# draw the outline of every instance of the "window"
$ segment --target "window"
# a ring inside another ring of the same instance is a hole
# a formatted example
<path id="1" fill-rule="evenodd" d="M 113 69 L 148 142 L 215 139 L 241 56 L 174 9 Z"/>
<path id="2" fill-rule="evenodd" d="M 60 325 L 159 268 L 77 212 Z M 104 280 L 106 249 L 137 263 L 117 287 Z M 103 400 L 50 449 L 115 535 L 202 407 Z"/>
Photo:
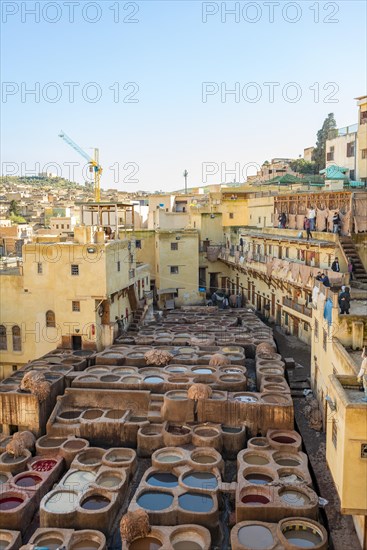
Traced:
<path id="1" fill-rule="evenodd" d="M 330 148 L 330 152 L 327 153 L 327 161 L 333 161 L 334 159 L 334 146 L 331 146 Z"/>
<path id="2" fill-rule="evenodd" d="M 16 366 L 18 365 L 12 365 L 12 372 L 16 372 L 18 367 Z"/>
<path id="3" fill-rule="evenodd" d="M 78 276 L 79 274 L 79 265 L 75 264 L 72 264 L 71 267 L 71 275 L 74 276 Z"/>
<path id="4" fill-rule="evenodd" d="M 61 224 L 61 228 L 64 229 L 64 224 Z"/>
<path id="5" fill-rule="evenodd" d="M 367 111 L 361 111 L 360 116 L 360 124 L 367 124 Z"/>
<path id="6" fill-rule="evenodd" d="M 346 156 L 349 157 L 354 157 L 355 155 L 355 142 L 351 142 L 347 143 L 347 151 Z"/>
<path id="7" fill-rule="evenodd" d="M 171 242 L 171 250 L 178 250 L 178 243 L 173 242 L 172 244 Z"/>
<path id="8" fill-rule="evenodd" d="M 12 327 L 12 337 L 13 351 L 21 351 L 22 348 L 21 343 L 21 332 L 20 327 L 16 325 Z"/>
<path id="9" fill-rule="evenodd" d="M 258 223 L 261 223 L 261 217 L 258 217 Z"/>
<path id="10" fill-rule="evenodd" d="M 0 325 L 0 350 L 7 350 L 7 339 L 6 328 L 4 325 Z"/>
<path id="11" fill-rule="evenodd" d="M 269 255 L 272 255 L 273 249 L 272 245 L 269 245 L 268 247 L 268 251 Z"/>
<path id="12" fill-rule="evenodd" d="M 315 333 L 315 339 L 318 339 L 319 335 L 319 324 L 318 320 L 315 319 L 314 331 Z"/>
<path id="13" fill-rule="evenodd" d="M 289 250 L 288 246 L 285 250 L 285 257 L 288 258 L 289 258 Z"/>
<path id="14" fill-rule="evenodd" d="M 37 272 L 38 274 L 42 274 L 43 272 L 43 264 L 40 262 L 38 262 L 37 265 Z"/>
<path id="15" fill-rule="evenodd" d="M 332 420 L 332 441 L 335 448 L 336 450 L 337 446 L 337 423 L 334 417 Z"/>
<path id="16" fill-rule="evenodd" d="M 80 301 L 72 301 L 72 311 L 75 312 L 80 312 Z"/>
<path id="17" fill-rule="evenodd" d="M 135 276 L 135 269 L 130 269 L 129 272 L 129 279 L 133 279 Z"/>
<path id="18" fill-rule="evenodd" d="M 178 274 L 179 272 L 179 267 L 177 266 L 170 266 L 170 273 L 173 274 Z"/>
<path id="19" fill-rule="evenodd" d="M 229 217 L 230 219 L 234 219 L 234 213 L 229 213 Z"/>
<path id="20" fill-rule="evenodd" d="M 46 313 L 46 327 L 55 327 L 56 325 L 55 318 L 55 314 L 52 310 L 48 310 Z"/>
<path id="21" fill-rule="evenodd" d="M 308 323 L 304 323 L 304 331 L 307 332 L 308 332 L 309 328 L 309 327 Z"/>
<path id="22" fill-rule="evenodd" d="M 136 247 L 137 249 L 141 249 L 141 240 L 136 240 Z"/>
<path id="23" fill-rule="evenodd" d="M 367 149 L 362 149 L 362 159 L 366 159 L 367 157 Z"/>
<path id="24" fill-rule="evenodd" d="M 355 181 L 355 170 L 350 170 L 349 172 L 349 176 L 350 180 Z"/>
<path id="25" fill-rule="evenodd" d="M 324 351 L 327 351 L 327 332 L 324 328 L 323 330 L 323 347 Z"/>
<path id="26" fill-rule="evenodd" d="M 120 272 L 121 268 L 121 262 L 119 261 L 117 261 L 117 271 Z"/>

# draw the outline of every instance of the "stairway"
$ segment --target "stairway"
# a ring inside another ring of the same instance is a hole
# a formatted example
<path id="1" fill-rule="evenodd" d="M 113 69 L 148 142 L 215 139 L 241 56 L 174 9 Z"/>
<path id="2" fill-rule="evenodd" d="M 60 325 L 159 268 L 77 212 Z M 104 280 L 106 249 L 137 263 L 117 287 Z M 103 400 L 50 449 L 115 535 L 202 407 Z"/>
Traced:
<path id="1" fill-rule="evenodd" d="M 140 324 L 144 314 L 144 308 L 142 307 L 138 307 L 134 312 L 132 321 L 129 326 L 129 331 L 138 331 L 139 327 Z"/>
<path id="2" fill-rule="evenodd" d="M 340 238 L 340 244 L 344 254 L 347 261 L 350 257 L 355 267 L 354 278 L 354 282 L 358 283 L 367 284 L 367 273 L 360 258 L 355 246 L 351 238 L 351 237 L 344 236 Z"/>

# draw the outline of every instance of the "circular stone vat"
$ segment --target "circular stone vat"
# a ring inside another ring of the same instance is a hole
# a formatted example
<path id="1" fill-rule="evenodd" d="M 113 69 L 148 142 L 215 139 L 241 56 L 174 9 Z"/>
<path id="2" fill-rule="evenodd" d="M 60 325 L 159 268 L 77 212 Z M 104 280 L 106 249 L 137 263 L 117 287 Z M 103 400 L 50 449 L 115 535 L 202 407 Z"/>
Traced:
<path id="1" fill-rule="evenodd" d="M 305 494 L 300 491 L 291 489 L 286 489 L 281 491 L 280 491 L 279 495 L 283 503 L 289 506 L 296 506 L 296 507 L 309 505 L 311 499 Z"/>
<path id="2" fill-rule="evenodd" d="M 200 493 L 189 492 L 183 494 L 178 497 L 179 505 L 182 509 L 189 511 L 203 513 L 208 513 L 213 507 L 214 502 L 211 496 Z"/>
<path id="3" fill-rule="evenodd" d="M 198 436 L 202 438 L 211 438 L 215 437 L 219 435 L 219 431 L 217 429 L 210 427 L 199 427 L 194 429 L 194 433 Z"/>
<path id="4" fill-rule="evenodd" d="M 19 487 L 30 488 L 30 487 L 34 487 L 43 481 L 41 477 L 30 473 L 28 474 L 24 474 L 19 477 L 15 480 L 15 485 Z"/>
<path id="5" fill-rule="evenodd" d="M 269 447 L 268 440 L 264 437 L 255 437 L 248 440 L 248 448 L 267 448 Z"/>
<path id="6" fill-rule="evenodd" d="M 240 544 L 248 548 L 255 550 L 266 550 L 272 548 L 274 544 L 274 538 L 271 531 L 263 525 L 247 525 L 240 528 L 238 532 L 238 540 Z"/>
<path id="7" fill-rule="evenodd" d="M 296 439 L 292 437 L 284 435 L 279 435 L 271 438 L 272 441 L 283 444 L 292 444 L 296 443 Z"/>
<path id="8" fill-rule="evenodd" d="M 74 440 L 72 439 L 67 441 L 63 444 L 63 448 L 68 451 L 71 452 L 81 451 L 82 449 L 86 447 L 88 442 L 86 440 L 82 439 L 76 439 Z"/>
<path id="9" fill-rule="evenodd" d="M 120 419 L 124 416 L 126 412 L 125 410 L 114 409 L 106 412 L 105 415 L 106 418 L 116 420 Z"/>
<path id="10" fill-rule="evenodd" d="M 192 369 L 192 373 L 196 374 L 197 375 L 211 374 L 215 373 L 215 370 L 207 367 L 198 367 Z"/>
<path id="11" fill-rule="evenodd" d="M 111 383 L 119 381 L 120 377 L 119 376 L 113 375 L 109 374 L 111 375 L 105 375 L 100 377 L 100 381 L 102 382 Z"/>
<path id="12" fill-rule="evenodd" d="M 170 463 L 174 463 L 182 461 L 184 457 L 176 452 L 174 451 L 168 452 L 170 451 L 160 451 L 154 455 L 154 459 L 158 462 L 165 463 L 165 464 Z"/>
<path id="13" fill-rule="evenodd" d="M 118 486 L 123 480 L 123 478 L 117 474 L 109 472 L 105 472 L 100 475 L 96 481 L 97 484 L 102 487 L 107 488 L 113 488 Z"/>
<path id="14" fill-rule="evenodd" d="M 297 467 L 301 465 L 301 462 L 298 458 L 290 456 L 273 456 L 274 459 L 276 463 L 280 466 L 282 466 Z"/>
<path id="15" fill-rule="evenodd" d="M 1 485 L 8 482 L 8 476 L 4 474 L 0 473 L 0 485 Z"/>
<path id="16" fill-rule="evenodd" d="M 58 438 L 46 436 L 42 436 L 44 437 L 39 438 L 37 442 L 37 446 L 44 448 L 54 448 L 59 447 L 67 441 L 67 439 L 65 438 Z"/>
<path id="17" fill-rule="evenodd" d="M 245 395 L 235 395 L 234 398 L 235 400 L 240 401 L 246 403 L 254 403 L 258 402 L 258 400 L 255 396 L 251 395 L 247 395 L 243 394 Z"/>
<path id="18" fill-rule="evenodd" d="M 0 512 L 3 512 L 13 510 L 20 506 L 24 502 L 24 498 L 14 495 L 10 493 L 9 494 L 5 493 L 0 498 Z"/>
<path id="19" fill-rule="evenodd" d="M 224 433 L 235 434 L 240 433 L 242 430 L 242 428 L 238 427 L 222 426 L 222 430 Z"/>
<path id="20" fill-rule="evenodd" d="M 208 490 L 214 490 L 218 487 L 218 482 L 216 476 L 209 472 L 192 471 L 187 474 L 183 475 L 182 481 L 185 485 L 191 488 L 196 488 Z"/>
<path id="21" fill-rule="evenodd" d="M 68 410 L 70 411 L 64 411 L 57 415 L 57 418 L 68 421 L 69 420 L 74 420 L 80 417 L 80 411 L 72 410 Z"/>
<path id="22" fill-rule="evenodd" d="M 183 436 L 189 434 L 191 430 L 188 427 L 175 425 L 169 425 L 167 429 L 167 432 L 173 435 L 179 436 Z"/>
<path id="23" fill-rule="evenodd" d="M 187 367 L 183 366 L 175 365 L 171 365 L 173 366 L 169 366 L 164 369 L 165 371 L 170 373 L 173 374 L 182 374 L 187 372 L 188 371 Z"/>
<path id="24" fill-rule="evenodd" d="M 166 472 L 153 472 L 146 478 L 146 483 L 152 486 L 159 487 L 168 487 L 166 488 L 175 487 L 178 485 L 178 477 L 173 474 Z"/>
<path id="25" fill-rule="evenodd" d="M 87 410 L 83 413 L 82 418 L 86 420 L 95 420 L 103 415 L 103 411 L 99 409 L 90 409 L 88 410 Z"/>
<path id="26" fill-rule="evenodd" d="M 33 471 L 42 472 L 46 472 L 51 470 L 56 466 L 57 462 L 56 460 L 50 459 L 47 459 L 43 460 L 38 460 L 31 465 Z"/>
<path id="27" fill-rule="evenodd" d="M 107 507 L 110 503 L 110 499 L 102 495 L 97 494 L 93 494 L 84 499 L 81 503 L 81 507 L 85 510 L 93 511 L 100 510 Z"/>
<path id="28" fill-rule="evenodd" d="M 217 458 L 209 454 L 202 453 L 198 452 L 193 452 L 190 457 L 193 462 L 200 464 L 213 464 L 217 462 Z"/>
<path id="29" fill-rule="evenodd" d="M 257 472 L 248 473 L 245 477 L 246 480 L 252 484 L 259 485 L 265 485 L 271 483 L 274 479 L 269 475 Z"/>
<path id="30" fill-rule="evenodd" d="M 269 459 L 266 457 L 262 455 L 255 453 L 247 453 L 243 455 L 243 461 L 247 463 L 247 464 L 256 465 L 265 465 L 269 464 Z"/>
<path id="31" fill-rule="evenodd" d="M 283 520 L 278 527 L 278 533 L 280 530 L 280 538 L 284 538 L 287 544 L 292 546 L 292 548 L 320 548 L 323 543 L 322 549 L 327 547 L 327 535 L 321 527 L 310 521 L 298 519 Z M 283 543 L 282 539 L 280 543 Z"/>
<path id="32" fill-rule="evenodd" d="M 115 464 L 129 462 L 133 460 L 135 456 L 134 450 L 121 448 L 122 449 L 116 449 L 108 451 L 105 455 L 104 458 L 105 461 L 111 462 Z"/>
<path id="33" fill-rule="evenodd" d="M 170 507 L 173 501 L 173 495 L 169 493 L 163 492 L 152 491 L 148 491 L 141 494 L 137 499 L 137 504 L 141 507 L 145 509 L 153 511 L 157 511 L 166 509 Z"/>
<path id="34" fill-rule="evenodd" d="M 144 378 L 144 382 L 147 384 L 159 384 L 164 382 L 164 380 L 162 377 L 158 376 L 146 376 L 148 377 Z"/>
<path id="35" fill-rule="evenodd" d="M 305 481 L 305 480 L 300 474 L 289 471 L 281 471 L 283 472 L 278 471 L 279 479 L 281 482 L 286 483 L 301 483 Z"/>
<path id="36" fill-rule="evenodd" d="M 78 504 L 78 493 L 71 491 L 60 491 L 56 491 L 45 501 L 44 506 L 47 511 L 52 513 L 59 514 L 68 513 L 73 512 L 76 508 Z"/>
<path id="37" fill-rule="evenodd" d="M 104 450 L 92 449 L 88 449 L 84 451 L 83 451 L 77 455 L 77 461 L 82 464 L 87 465 L 98 465 L 101 461 L 104 454 Z"/>
<path id="38" fill-rule="evenodd" d="M 260 494 L 246 494 L 241 498 L 242 503 L 246 504 L 250 504 L 253 506 L 259 506 L 269 504 L 270 500 L 267 496 Z"/>
<path id="39" fill-rule="evenodd" d="M 62 537 L 54 536 L 57 534 L 50 533 L 48 534 L 44 534 L 39 537 L 38 536 L 34 542 L 34 543 L 37 547 L 41 547 L 46 548 L 50 550 L 58 550 L 58 548 L 62 547 L 64 542 Z"/>
<path id="40" fill-rule="evenodd" d="M 72 472 L 65 477 L 62 484 L 69 489 L 75 490 L 80 492 L 84 490 L 88 487 L 90 483 L 94 481 L 96 476 L 94 473 L 88 471 L 80 470 Z"/>
<path id="41" fill-rule="evenodd" d="M 127 384 L 138 384 L 141 382 L 141 378 L 138 376 L 126 376 L 121 379 L 121 382 Z"/>
<path id="42" fill-rule="evenodd" d="M 145 537 L 143 538 L 135 539 L 129 546 L 129 550 L 159 550 L 162 546 L 162 544 L 160 540 L 154 537 Z"/>
<path id="43" fill-rule="evenodd" d="M 187 391 L 179 390 L 175 391 L 175 390 L 171 391 L 170 391 L 165 394 L 165 397 L 172 400 L 186 400 L 188 399 L 187 395 Z"/>

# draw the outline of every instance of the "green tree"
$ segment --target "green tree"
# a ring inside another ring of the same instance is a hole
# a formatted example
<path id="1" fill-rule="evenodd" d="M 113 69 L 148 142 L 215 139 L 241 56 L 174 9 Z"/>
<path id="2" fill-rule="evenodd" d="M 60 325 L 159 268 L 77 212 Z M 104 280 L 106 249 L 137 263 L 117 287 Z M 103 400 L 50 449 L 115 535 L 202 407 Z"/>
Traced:
<path id="1" fill-rule="evenodd" d="M 335 118 L 334 117 L 334 113 L 329 113 L 327 117 L 324 121 L 321 129 L 317 133 L 317 137 L 316 146 L 312 154 L 312 160 L 314 161 L 317 172 L 325 168 L 326 162 L 325 158 L 326 154 L 326 141 L 328 138 L 329 132 L 337 127 Z"/>
<path id="2" fill-rule="evenodd" d="M 18 202 L 14 200 L 11 200 L 10 203 L 9 209 L 9 213 L 10 215 L 13 214 L 16 216 L 18 216 L 20 215 Z"/>
<path id="3" fill-rule="evenodd" d="M 307 161 L 303 159 L 297 159 L 289 163 L 292 170 L 293 171 L 302 174 L 315 174 L 316 172 L 316 163 L 314 162 Z"/>
<path id="4" fill-rule="evenodd" d="M 13 224 L 16 224 L 27 223 L 26 219 L 23 217 L 19 215 L 15 214 L 12 212 L 10 215 L 10 219 Z"/>

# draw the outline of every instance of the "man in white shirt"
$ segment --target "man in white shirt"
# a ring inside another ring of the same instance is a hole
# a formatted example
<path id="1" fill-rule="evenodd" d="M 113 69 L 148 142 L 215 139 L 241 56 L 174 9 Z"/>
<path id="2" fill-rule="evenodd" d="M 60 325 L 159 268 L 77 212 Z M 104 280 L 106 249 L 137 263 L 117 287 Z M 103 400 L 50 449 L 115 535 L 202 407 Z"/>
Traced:
<path id="1" fill-rule="evenodd" d="M 310 222 L 310 228 L 311 232 L 315 230 L 316 213 L 315 208 L 311 206 L 311 207 L 308 214 L 308 218 Z"/>
<path id="2" fill-rule="evenodd" d="M 365 396 L 362 400 L 367 403 L 367 357 L 366 348 L 364 348 L 362 354 L 362 362 L 360 370 L 357 376 L 358 383 L 362 381 L 364 390 Z"/>

